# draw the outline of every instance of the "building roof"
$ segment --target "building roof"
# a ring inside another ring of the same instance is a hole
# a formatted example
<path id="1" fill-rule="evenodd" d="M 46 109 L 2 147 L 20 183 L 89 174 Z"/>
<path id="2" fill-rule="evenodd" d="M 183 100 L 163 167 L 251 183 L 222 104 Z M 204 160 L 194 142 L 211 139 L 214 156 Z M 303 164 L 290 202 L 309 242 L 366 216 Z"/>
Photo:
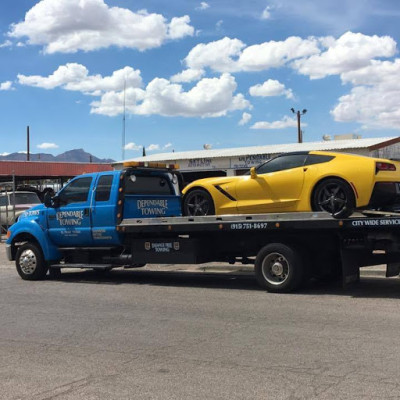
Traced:
<path id="1" fill-rule="evenodd" d="M 295 143 L 287 144 L 278 144 L 270 145 L 220 149 L 198 150 L 194 151 L 176 152 L 161 153 L 149 155 L 144 157 L 137 157 L 128 161 L 162 161 L 181 160 L 205 158 L 213 158 L 236 157 L 248 155 L 265 154 L 271 154 L 271 155 L 289 152 L 300 151 L 341 151 L 349 149 L 359 149 L 366 148 L 370 150 L 374 150 L 400 142 L 400 137 L 383 137 L 381 138 L 349 139 L 312 142 Z M 122 164 L 121 160 L 112 165 Z"/>
<path id="2" fill-rule="evenodd" d="M 113 170 L 110 164 L 94 163 L 84 163 L 62 162 L 24 161 L 0 161 L 0 177 L 9 177 L 13 175 L 19 177 L 42 178 L 65 177 L 71 177 L 85 173 L 105 171 Z"/>

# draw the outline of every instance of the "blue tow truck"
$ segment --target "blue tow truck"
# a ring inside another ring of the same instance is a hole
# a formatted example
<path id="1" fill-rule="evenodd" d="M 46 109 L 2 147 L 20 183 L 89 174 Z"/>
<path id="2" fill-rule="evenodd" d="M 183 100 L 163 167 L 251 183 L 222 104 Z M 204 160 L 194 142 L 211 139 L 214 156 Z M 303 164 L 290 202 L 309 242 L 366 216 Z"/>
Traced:
<path id="1" fill-rule="evenodd" d="M 18 273 L 23 280 L 39 280 L 47 277 L 61 277 L 61 268 L 91 268 L 103 271 L 118 267 L 137 268 L 147 263 L 168 264 L 195 264 L 218 261 L 229 262 L 254 263 L 256 278 L 261 286 L 271 292 L 286 292 L 294 290 L 311 277 L 327 279 L 341 276 L 344 285 L 359 280 L 361 266 L 387 264 L 387 276 L 400 275 L 400 214 L 373 212 L 360 214 L 341 220 L 320 212 L 204 216 L 192 217 L 182 216 L 178 166 L 153 163 L 125 162 L 123 170 L 86 174 L 74 178 L 52 198 L 46 197 L 45 202 L 24 212 L 7 233 L 6 249 L 9 260 L 15 260 Z"/>

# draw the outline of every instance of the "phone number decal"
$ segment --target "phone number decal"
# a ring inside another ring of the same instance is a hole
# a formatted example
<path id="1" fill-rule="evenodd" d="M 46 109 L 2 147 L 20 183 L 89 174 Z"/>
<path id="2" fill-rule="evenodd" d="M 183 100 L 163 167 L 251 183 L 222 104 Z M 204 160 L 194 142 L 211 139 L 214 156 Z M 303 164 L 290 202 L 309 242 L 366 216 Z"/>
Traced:
<path id="1" fill-rule="evenodd" d="M 231 230 L 248 230 L 261 229 L 265 229 L 269 226 L 268 225 L 267 223 L 258 223 L 254 222 L 256 223 L 232 223 L 230 226 Z"/>

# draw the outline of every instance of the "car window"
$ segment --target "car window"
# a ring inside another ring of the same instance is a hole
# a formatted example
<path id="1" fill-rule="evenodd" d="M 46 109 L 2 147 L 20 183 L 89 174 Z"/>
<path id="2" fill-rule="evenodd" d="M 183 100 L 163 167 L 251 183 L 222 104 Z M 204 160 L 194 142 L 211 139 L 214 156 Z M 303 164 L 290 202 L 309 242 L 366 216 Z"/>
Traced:
<path id="1" fill-rule="evenodd" d="M 15 192 L 15 204 L 17 205 L 30 204 L 39 204 L 41 203 L 39 198 L 37 194 L 33 192 L 25 193 L 19 192 Z M 13 197 L 11 194 L 10 198 L 12 202 Z"/>
<path id="2" fill-rule="evenodd" d="M 285 155 L 277 157 L 259 166 L 256 170 L 258 174 L 262 174 L 274 172 L 300 167 L 304 165 L 307 154 L 291 154 L 289 155 Z"/>
<path id="3" fill-rule="evenodd" d="M 108 201 L 110 197 L 111 188 L 113 179 L 113 175 L 105 175 L 100 177 L 97 185 L 95 199 L 97 201 Z"/>
<path id="4" fill-rule="evenodd" d="M 92 179 L 91 177 L 85 177 L 83 178 L 79 178 L 75 180 L 70 183 L 60 192 L 59 197 L 61 204 L 64 205 L 80 202 L 86 202 L 88 198 L 89 190 L 91 185 Z"/>
<path id="5" fill-rule="evenodd" d="M 307 157 L 305 164 L 306 165 L 311 165 L 323 163 L 330 161 L 335 158 L 334 156 L 322 155 L 313 154 L 309 154 Z"/>
<path id="6" fill-rule="evenodd" d="M 125 194 L 129 194 L 142 195 L 146 194 L 155 195 L 174 195 L 174 189 L 172 185 L 170 185 L 168 179 L 164 177 L 160 176 L 151 176 L 131 175 L 127 177 L 125 183 Z"/>
<path id="7" fill-rule="evenodd" d="M 4 196 L 0 196 L 0 206 L 4 206 L 8 205 L 8 201 L 7 201 L 8 199 L 6 195 L 2 195 Z"/>

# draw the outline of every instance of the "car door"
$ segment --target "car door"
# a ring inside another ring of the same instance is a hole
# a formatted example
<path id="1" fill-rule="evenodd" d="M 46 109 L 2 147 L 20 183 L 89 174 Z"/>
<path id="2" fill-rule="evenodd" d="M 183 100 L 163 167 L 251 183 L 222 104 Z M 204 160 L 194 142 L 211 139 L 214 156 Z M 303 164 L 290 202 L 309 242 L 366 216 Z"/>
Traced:
<path id="1" fill-rule="evenodd" d="M 257 175 L 254 179 L 250 175 L 238 181 L 236 185 L 236 193 L 238 213 L 262 213 L 286 211 L 294 211 L 301 195 L 303 187 L 305 170 L 304 164 L 308 153 L 298 153 L 279 156 L 263 164 L 256 168 Z"/>
<path id="2" fill-rule="evenodd" d="M 47 213 L 48 233 L 53 242 L 63 247 L 74 246 L 89 246 L 93 243 L 91 231 L 91 222 L 90 203 L 92 198 L 91 191 L 93 184 L 93 176 L 76 177 L 56 195 L 56 207 L 52 208 L 47 208 Z"/>

